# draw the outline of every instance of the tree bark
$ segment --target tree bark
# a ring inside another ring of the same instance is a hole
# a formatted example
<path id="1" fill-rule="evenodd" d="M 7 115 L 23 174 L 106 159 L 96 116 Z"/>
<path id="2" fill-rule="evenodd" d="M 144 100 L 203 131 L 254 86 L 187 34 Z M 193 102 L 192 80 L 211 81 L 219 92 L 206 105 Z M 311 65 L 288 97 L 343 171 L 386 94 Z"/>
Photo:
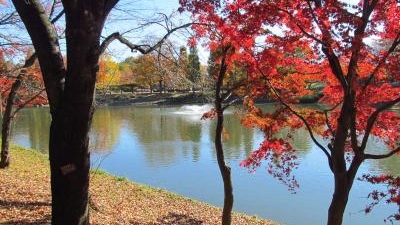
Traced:
<path id="1" fill-rule="evenodd" d="M 12 121 L 12 110 L 16 94 L 21 85 L 22 81 L 22 74 L 19 74 L 13 84 L 8 95 L 5 110 L 3 115 L 2 124 L 2 136 L 1 153 L 0 168 L 4 168 L 8 167 L 10 162 L 9 149 L 10 129 Z"/>
<path id="2" fill-rule="evenodd" d="M 346 174 L 335 174 L 334 178 L 335 182 L 334 192 L 333 195 L 328 212 L 328 220 L 327 225 L 341 225 L 342 223 L 344 213 L 348 200 L 349 194 L 351 187 L 350 187 L 348 182 L 347 181 Z"/>
<path id="3" fill-rule="evenodd" d="M 222 217 L 222 225 L 231 225 L 231 214 L 233 206 L 233 202 L 234 200 L 232 183 L 231 178 L 231 167 L 227 166 L 224 159 L 224 155 L 222 143 L 222 138 L 223 122 L 224 119 L 221 113 L 217 118 L 216 134 L 215 139 L 215 145 L 217 156 L 217 160 L 221 175 L 223 180 L 224 188 L 224 201 Z"/>
<path id="4" fill-rule="evenodd" d="M 355 155 L 351 163 L 350 169 L 347 170 L 345 155 L 345 147 L 349 134 L 349 129 L 351 128 L 352 116 L 355 112 L 355 97 L 354 92 L 350 89 L 346 93 L 341 111 L 337 123 L 338 124 L 333 145 L 332 154 L 332 162 L 333 166 L 332 170 L 334 177 L 334 192 L 328 212 L 328 218 L 327 225 L 340 225 L 342 224 L 344 212 L 348 201 L 349 194 L 359 167 L 364 159 L 360 151 L 353 149 Z"/>
<path id="5" fill-rule="evenodd" d="M 222 102 L 223 100 L 221 96 L 221 89 L 223 82 L 224 76 L 226 72 L 225 57 L 224 55 L 221 63 L 221 67 L 216 85 L 215 100 L 215 108 L 217 115 L 217 123 L 215 137 L 215 147 L 217 156 L 217 160 L 221 175 L 223 180 L 224 188 L 224 201 L 222 217 L 222 225 L 231 225 L 231 214 L 233 206 L 233 202 L 234 200 L 232 183 L 231 178 L 231 168 L 226 165 L 224 158 L 224 153 L 222 143 L 222 137 L 224 117 L 223 112 Z"/>

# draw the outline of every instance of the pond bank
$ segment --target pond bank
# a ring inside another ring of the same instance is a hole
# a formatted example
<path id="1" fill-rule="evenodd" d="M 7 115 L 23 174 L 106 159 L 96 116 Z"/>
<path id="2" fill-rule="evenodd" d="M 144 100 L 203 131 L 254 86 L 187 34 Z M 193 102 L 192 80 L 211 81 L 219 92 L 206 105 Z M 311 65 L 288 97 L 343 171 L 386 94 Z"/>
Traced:
<path id="1" fill-rule="evenodd" d="M 168 93 L 120 93 L 96 94 L 96 106 L 118 106 L 141 105 L 173 105 L 196 104 L 198 105 L 211 104 L 214 102 L 214 92 L 185 92 L 187 93 L 179 92 L 170 92 Z M 299 99 L 299 103 L 316 103 L 321 96 L 313 95 L 305 96 Z M 275 101 L 270 99 L 264 98 L 258 98 L 254 100 L 257 103 L 268 103 Z M 229 102 L 238 97 L 233 95 L 228 101 Z M 236 102 L 241 104 L 241 101 Z"/>
<path id="2" fill-rule="evenodd" d="M 202 93 L 198 92 L 194 93 L 176 93 L 173 92 L 169 93 L 133 93 L 111 94 L 96 94 L 96 106 L 115 106 L 138 105 L 171 105 L 194 104 L 205 104 L 213 102 L 213 98 L 212 93 Z"/>
<path id="3" fill-rule="evenodd" d="M 220 224 L 221 209 L 180 196 L 166 191 L 134 183 L 123 178 L 110 175 L 100 171 L 91 173 L 91 182 L 90 186 L 91 198 L 90 204 L 91 210 L 91 224 L 123 224 L 146 225 L 193 225 Z M 0 224 L 50 224 L 50 218 L 51 200 L 49 183 L 50 177 L 47 156 L 38 152 L 18 147 L 11 147 L 11 167 L 0 171 L 0 194 L 2 198 L 0 202 Z M 277 225 L 277 223 L 259 219 L 255 217 L 234 213 L 232 224 L 249 225 Z"/>

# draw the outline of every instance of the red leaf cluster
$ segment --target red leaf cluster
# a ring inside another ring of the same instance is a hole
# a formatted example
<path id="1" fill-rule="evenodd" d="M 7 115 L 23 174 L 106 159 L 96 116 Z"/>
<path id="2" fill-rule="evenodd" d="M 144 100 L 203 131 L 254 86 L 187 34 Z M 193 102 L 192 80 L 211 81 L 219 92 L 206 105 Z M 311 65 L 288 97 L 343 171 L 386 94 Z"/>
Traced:
<path id="1" fill-rule="evenodd" d="M 389 175 L 385 174 L 373 176 L 374 175 L 364 174 L 359 180 L 364 181 L 374 184 L 380 184 L 385 186 L 387 190 L 381 191 L 375 190 L 371 192 L 368 196 L 372 201 L 369 205 L 367 205 L 365 209 L 365 213 L 369 213 L 376 205 L 383 201 L 387 204 L 396 204 L 400 209 L 400 177 L 396 177 Z M 389 216 L 388 216 L 386 220 L 400 220 L 400 213 L 397 212 Z"/>

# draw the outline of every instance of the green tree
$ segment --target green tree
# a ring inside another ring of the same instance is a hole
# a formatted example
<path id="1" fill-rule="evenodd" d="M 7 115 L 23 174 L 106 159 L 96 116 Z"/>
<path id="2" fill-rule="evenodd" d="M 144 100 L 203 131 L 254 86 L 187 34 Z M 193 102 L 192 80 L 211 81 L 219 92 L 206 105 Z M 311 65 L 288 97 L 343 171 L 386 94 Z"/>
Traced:
<path id="1" fill-rule="evenodd" d="M 197 47 L 195 46 L 191 46 L 189 51 L 188 60 L 188 76 L 189 80 L 193 83 L 192 88 L 193 92 L 194 92 L 196 87 L 195 85 L 200 77 L 200 64 Z"/>
<path id="2" fill-rule="evenodd" d="M 215 51 L 210 51 L 209 57 L 207 62 L 208 66 L 207 67 L 207 71 L 208 75 L 212 77 L 216 76 L 217 71 L 218 73 L 218 68 L 219 66 L 216 61 Z"/>

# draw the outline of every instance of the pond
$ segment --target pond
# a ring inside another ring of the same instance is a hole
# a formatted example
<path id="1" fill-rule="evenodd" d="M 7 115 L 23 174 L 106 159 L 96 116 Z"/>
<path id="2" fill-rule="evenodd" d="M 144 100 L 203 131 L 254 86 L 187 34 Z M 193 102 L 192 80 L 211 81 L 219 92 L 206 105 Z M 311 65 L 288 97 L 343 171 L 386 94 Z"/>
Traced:
<path id="1" fill-rule="evenodd" d="M 107 107 L 97 109 L 92 126 L 90 148 L 92 152 L 92 167 L 102 169 L 116 175 L 125 177 L 133 181 L 165 189 L 182 195 L 218 206 L 223 206 L 223 187 L 216 161 L 213 140 L 215 125 L 214 121 L 200 121 L 201 112 L 207 110 L 208 106 L 156 107 L 126 107 Z M 300 130 L 294 134 L 293 145 L 298 152 L 300 166 L 293 172 L 301 187 L 293 194 L 281 183 L 267 174 L 266 170 L 262 167 L 253 174 L 238 165 L 251 151 L 257 148 L 263 138 L 262 134 L 257 130 L 242 128 L 236 115 L 231 110 L 226 117 L 225 124 L 229 137 L 224 143 L 227 161 L 232 168 L 232 175 L 235 199 L 234 210 L 291 225 L 317 225 L 326 224 L 327 211 L 333 189 L 333 179 L 324 155 L 312 142 L 305 130 Z M 47 152 L 48 145 L 50 118 L 47 108 L 23 109 L 12 126 L 13 140 L 17 144 Z M 379 205 L 369 214 L 365 215 L 363 209 L 370 201 L 366 197 L 373 189 L 382 188 L 358 181 L 355 182 L 345 214 L 344 225 L 352 225 L 356 224 L 371 225 L 384 224 L 383 219 L 398 208 L 383 203 Z M 396 156 L 386 160 L 376 161 L 368 161 L 361 167 L 358 175 L 369 173 L 377 174 L 388 173 L 399 175 L 400 169 L 400 157 Z M 370 147 L 385 148 L 376 140 L 369 143 Z M 265 104 L 266 108 L 274 106 Z"/>

